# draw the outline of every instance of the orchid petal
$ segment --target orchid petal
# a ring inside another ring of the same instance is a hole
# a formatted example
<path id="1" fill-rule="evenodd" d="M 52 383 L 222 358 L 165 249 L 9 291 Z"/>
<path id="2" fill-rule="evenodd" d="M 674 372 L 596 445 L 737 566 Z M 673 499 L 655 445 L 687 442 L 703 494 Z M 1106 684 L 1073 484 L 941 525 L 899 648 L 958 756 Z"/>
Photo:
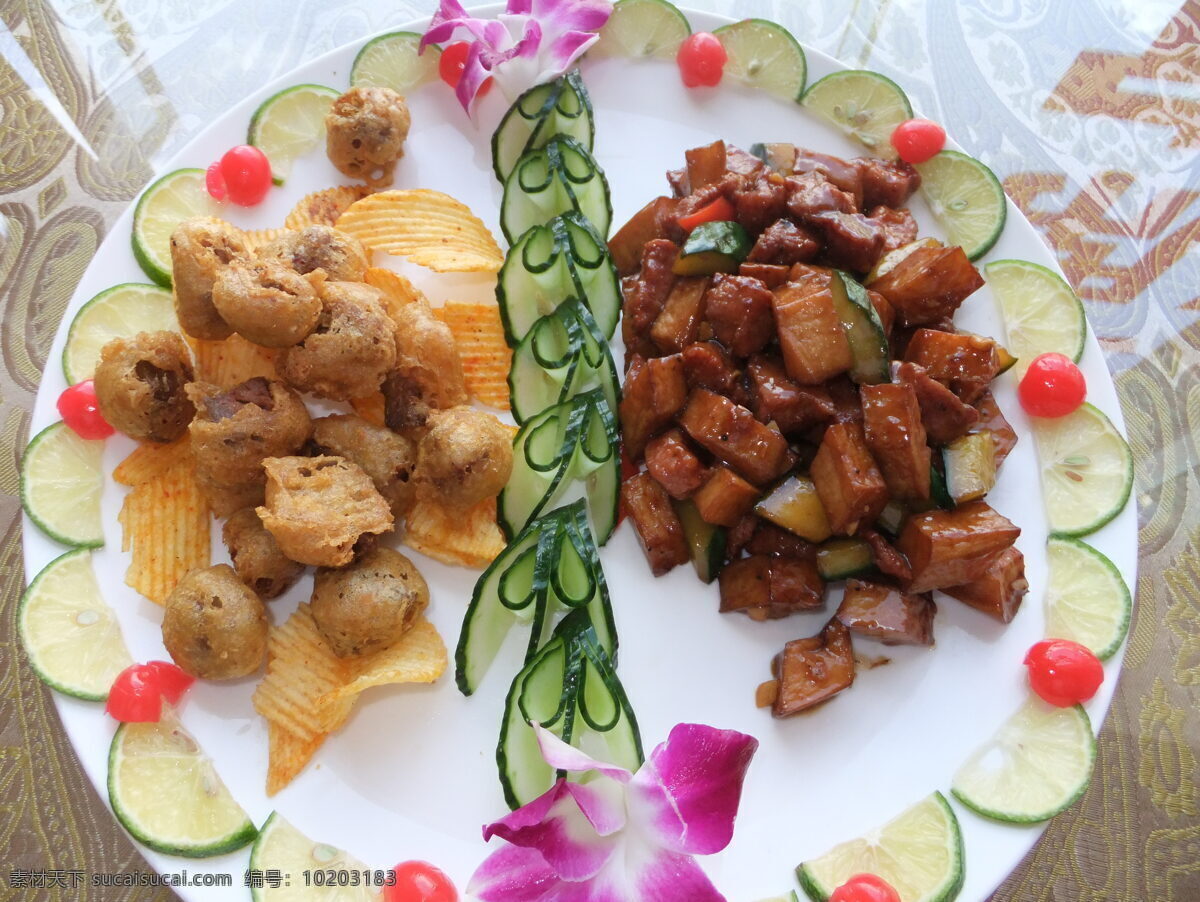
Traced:
<path id="1" fill-rule="evenodd" d="M 626 878 L 630 884 L 626 895 L 622 897 L 627 902 L 638 902 L 642 900 L 657 900 L 661 902 L 726 902 L 725 897 L 719 892 L 691 855 L 662 851 L 657 851 L 646 856 L 644 861 L 630 865 Z M 555 892 L 555 900 L 568 898 Z"/>
<path id="2" fill-rule="evenodd" d="M 549 46 L 543 50 L 543 55 L 547 60 L 547 69 L 560 72 L 565 71 L 593 44 L 598 40 L 599 36 L 595 32 L 572 31 L 564 34 L 552 42 Z"/>
<path id="3" fill-rule="evenodd" d="M 464 67 L 455 90 L 456 97 L 465 110 L 470 111 L 471 105 L 486 81 L 490 76 L 489 70 L 483 63 L 481 57 L 483 51 L 479 42 L 475 42 L 469 45 L 467 55 L 464 60 Z"/>
<path id="4" fill-rule="evenodd" d="M 607 0 L 531 0 L 530 13 L 547 27 L 548 31 L 562 33 L 573 31 L 582 32 L 599 30 L 606 23 L 612 12 L 613 4 Z"/>
<path id="5" fill-rule="evenodd" d="M 565 788 L 574 798 L 580 810 L 597 834 L 602 837 L 612 835 L 625 827 L 627 819 L 625 799 L 626 795 L 623 784 L 606 777 L 600 777 L 588 783 L 566 782 Z"/>
<path id="6" fill-rule="evenodd" d="M 630 784 L 629 793 L 630 818 L 654 833 L 661 844 L 674 851 L 692 854 L 712 854 L 726 847 L 731 840 L 745 774 L 758 745 L 753 737 L 731 730 L 722 730 L 698 724 L 680 724 L 673 728 L 666 742 L 656 747 Z"/>
<path id="7" fill-rule="evenodd" d="M 548 730 L 536 723 L 532 723 L 542 755 L 547 764 L 556 769 L 577 772 L 594 770 L 622 783 L 628 783 L 632 777 L 631 773 L 624 768 L 595 759 L 565 742 Z"/>
<path id="8" fill-rule="evenodd" d="M 488 20 L 481 19 L 471 16 L 457 0 L 442 0 L 431 19 L 430 25 L 419 43 L 419 53 L 432 43 L 440 44 L 451 38 L 459 28 L 465 28 L 478 39 L 483 39 L 484 30 Z"/>
<path id="9" fill-rule="evenodd" d="M 534 902 L 551 894 L 556 897 L 555 888 L 561 886 L 561 881 L 537 849 L 511 845 L 505 845 L 494 852 L 478 867 L 470 879 L 466 893 L 482 902 Z"/>

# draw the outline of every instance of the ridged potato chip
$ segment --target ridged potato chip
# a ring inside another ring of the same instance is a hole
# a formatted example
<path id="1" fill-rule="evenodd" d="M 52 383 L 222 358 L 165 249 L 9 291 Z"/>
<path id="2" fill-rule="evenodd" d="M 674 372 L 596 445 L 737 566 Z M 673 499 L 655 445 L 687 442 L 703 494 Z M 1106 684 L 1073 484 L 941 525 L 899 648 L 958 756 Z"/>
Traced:
<path id="1" fill-rule="evenodd" d="M 414 302 L 429 307 L 429 303 L 424 294 L 411 283 L 406 277 L 386 268 L 369 268 L 363 280 L 383 293 L 388 314 L 394 319 L 400 310 Z"/>
<path id="2" fill-rule="evenodd" d="M 510 410 L 510 398 L 507 378 L 511 365 L 512 353 L 506 342 L 498 307 L 493 304 L 476 304 L 448 301 L 434 312 L 450 329 L 454 336 L 462 362 L 465 384 L 469 393 L 482 403 L 503 410 Z"/>
<path id="3" fill-rule="evenodd" d="M 483 501 L 464 512 L 448 510 L 427 500 L 418 500 L 408 512 L 403 540 L 405 544 L 427 556 L 447 564 L 479 569 L 487 566 L 505 547 L 505 540 L 496 520 L 496 500 L 492 498 Z"/>
<path id="4" fill-rule="evenodd" d="M 123 528 L 122 551 L 132 551 L 131 561 L 126 574 L 126 583 L 151 601 L 162 605 L 183 576 L 191 569 L 208 566 L 210 562 L 210 535 L 211 517 L 205 500 L 196 481 L 193 463 L 189 455 L 137 485 L 126 496 L 118 519 Z"/>
<path id="5" fill-rule="evenodd" d="M 245 231 L 241 231 L 241 235 L 249 251 L 253 252 L 277 239 L 285 233 L 286 229 L 278 228 L 268 229 Z"/>
<path id="6" fill-rule="evenodd" d="M 422 616 L 400 640 L 391 646 L 358 658 L 347 659 L 348 681 L 321 700 L 326 705 L 348 698 L 352 699 L 372 686 L 402 683 L 432 683 L 444 673 L 448 659 L 446 647 L 435 627 Z"/>
<path id="7" fill-rule="evenodd" d="M 382 191 L 357 201 L 337 220 L 336 227 L 358 238 L 369 248 L 408 258 L 413 262 L 439 272 L 497 272 L 503 262 L 503 254 L 491 233 L 466 205 L 444 193 L 426 189 Z"/>
<path id="8" fill-rule="evenodd" d="M 298 230 L 314 224 L 334 226 L 341 215 L 355 202 L 371 194 L 370 189 L 364 186 L 336 186 L 308 194 L 301 199 L 285 219 L 285 229 Z"/>
<path id="9" fill-rule="evenodd" d="M 278 352 L 254 344 L 235 334 L 221 341 L 190 340 L 196 359 L 196 380 L 217 385 L 223 389 L 227 389 L 255 377 L 276 378 L 275 361 Z"/>
<path id="10" fill-rule="evenodd" d="M 162 475 L 173 466 L 189 459 L 190 451 L 189 437 L 185 434 L 182 438 L 168 444 L 142 443 L 113 470 L 113 478 L 118 484 L 135 487 Z"/>
<path id="11" fill-rule="evenodd" d="M 307 738 L 299 737 L 273 722 L 268 721 L 268 770 L 266 791 L 269 796 L 274 794 L 288 785 L 303 769 L 312 758 L 328 736 L 323 733 Z"/>

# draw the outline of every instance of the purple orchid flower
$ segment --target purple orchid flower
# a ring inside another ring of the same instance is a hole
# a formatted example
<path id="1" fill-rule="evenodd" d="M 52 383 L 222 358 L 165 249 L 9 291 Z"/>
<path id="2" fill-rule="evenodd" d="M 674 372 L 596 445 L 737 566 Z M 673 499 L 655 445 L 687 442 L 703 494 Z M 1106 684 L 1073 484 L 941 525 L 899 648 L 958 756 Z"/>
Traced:
<path id="1" fill-rule="evenodd" d="M 483 862 L 471 879 L 467 892 L 482 902 L 725 902 L 693 857 L 718 852 L 731 841 L 745 774 L 759 743 L 751 735 L 695 724 L 681 724 L 672 729 L 667 741 L 657 746 L 636 774 L 589 757 L 535 724 L 542 756 L 554 768 L 577 773 L 593 770 L 595 776 L 584 784 L 560 779 L 547 793 L 484 828 L 484 838 L 499 837 L 508 842 Z"/>
<path id="2" fill-rule="evenodd" d="M 597 31 L 604 25 L 612 11 L 612 0 L 508 0 L 506 12 L 491 20 L 471 17 L 458 0 L 442 0 L 420 44 L 420 51 L 432 43 L 444 43 L 463 30 L 471 36 L 462 76 L 456 88 L 456 97 L 468 113 L 484 82 L 491 77 L 509 99 L 513 100 L 529 87 L 554 79 L 565 72 L 598 38 Z"/>

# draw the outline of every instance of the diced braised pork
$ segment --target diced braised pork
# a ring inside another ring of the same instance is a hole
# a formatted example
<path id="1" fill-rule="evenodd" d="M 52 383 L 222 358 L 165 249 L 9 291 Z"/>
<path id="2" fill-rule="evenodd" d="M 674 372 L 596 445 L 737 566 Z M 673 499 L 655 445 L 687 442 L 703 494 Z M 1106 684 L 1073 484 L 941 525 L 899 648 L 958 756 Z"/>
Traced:
<path id="1" fill-rule="evenodd" d="M 857 205 L 852 194 L 842 191 L 830 182 L 823 174 L 814 171 L 786 178 L 788 212 L 801 223 L 805 223 L 814 215 L 830 212 L 852 213 L 857 211 Z"/>
<path id="2" fill-rule="evenodd" d="M 922 366 L 911 363 L 902 363 L 895 367 L 895 382 L 910 384 L 915 391 L 921 411 L 921 419 L 926 431 L 927 439 L 934 445 L 944 445 L 968 433 L 980 419 L 979 411 L 963 402 L 946 387 L 929 376 Z"/>
<path id="3" fill-rule="evenodd" d="M 917 594 L 907 593 L 894 586 L 882 582 L 857 579 L 847 579 L 843 600 L 835 616 L 853 633 L 877 640 L 886 645 L 906 645 L 929 646 L 933 645 L 933 624 L 936 608 L 930 593 Z"/>
<path id="4" fill-rule="evenodd" d="M 813 562 L 804 559 L 761 556 L 755 555 L 730 562 L 722 570 L 719 577 L 720 597 L 720 609 L 721 613 L 742 612 L 756 620 L 783 618 L 797 612 L 818 609 L 824 605 L 824 584 Z"/>
<path id="5" fill-rule="evenodd" d="M 976 501 L 948 510 L 936 510 L 908 516 L 895 545 L 909 561 L 914 575 L 907 591 L 917 593 L 968 583 L 981 577 L 996 561 L 1002 552 L 1013 545 L 1021 530 L 984 502 Z"/>
<path id="6" fill-rule="evenodd" d="M 861 176 L 863 194 L 862 205 L 866 210 L 880 205 L 895 208 L 902 207 L 920 186 L 921 178 L 919 173 L 911 164 L 901 161 L 891 161 L 861 156 L 853 161 Z"/>
<path id="7" fill-rule="evenodd" d="M 973 404 L 981 418 L 969 431 L 974 432 L 986 429 L 991 431 L 995 450 L 995 462 L 998 469 L 1019 440 L 1017 434 L 1004 416 L 993 395 L 989 390 L 985 390 Z"/>
<path id="8" fill-rule="evenodd" d="M 866 444 L 861 427 L 851 424 L 839 423 L 827 428 L 810 470 L 812 479 L 825 510 L 833 533 L 844 535 L 854 534 L 860 525 L 873 523 L 889 499 L 887 486 Z"/>
<path id="9" fill-rule="evenodd" d="M 676 427 L 657 436 L 646 443 L 645 458 L 648 472 L 673 498 L 682 499 L 689 497 L 706 482 L 710 470 L 699 458 L 681 431 Z"/>
<path id="10" fill-rule="evenodd" d="M 853 198 L 856 210 L 863 208 L 863 179 L 857 161 L 849 161 L 803 148 L 797 148 L 792 174 L 799 175 L 811 172 L 819 173 L 840 190 L 845 192 Z"/>
<path id="11" fill-rule="evenodd" d="M 885 206 L 876 206 L 869 210 L 868 217 L 880 226 L 883 232 L 883 254 L 915 241 L 918 235 L 918 225 L 910 212 L 906 209 L 895 209 Z"/>
<path id="12" fill-rule="evenodd" d="M 735 526 L 742 518 L 751 512 L 755 503 L 761 496 L 761 491 L 724 465 L 718 465 L 710 471 L 707 479 L 695 492 L 692 499 L 701 518 L 711 524 L 729 527 Z"/>
<path id="13" fill-rule="evenodd" d="M 929 376 L 946 386 L 966 404 L 975 403 L 1000 371 L 1000 362 L 997 343 L 992 339 L 964 333 L 950 333 L 929 329 L 920 329 L 914 333 L 907 346 L 904 360 L 923 366 Z"/>
<path id="14" fill-rule="evenodd" d="M 773 356 L 757 355 L 750 359 L 747 369 L 752 395 L 751 409 L 763 423 L 775 422 L 785 435 L 803 432 L 811 427 L 824 424 L 832 420 L 836 409 L 826 389 L 821 386 L 801 386 L 789 378 L 781 360 Z"/>
<path id="15" fill-rule="evenodd" d="M 906 558 L 880 533 L 874 529 L 868 528 L 861 528 L 858 533 L 870 546 L 875 567 L 882 573 L 906 584 L 912 577 L 912 571 Z"/>
<path id="16" fill-rule="evenodd" d="M 682 358 L 679 354 L 666 357 L 646 359 L 634 357 L 627 373 L 619 409 L 626 453 L 635 460 L 640 457 L 647 441 L 670 423 L 687 401 L 688 393 Z"/>
<path id="17" fill-rule="evenodd" d="M 946 594 L 987 614 L 1003 623 L 1009 623 L 1014 618 L 1029 587 L 1025 574 L 1023 554 L 1013 546 L 1000 554 L 982 575 L 963 585 L 946 587 L 941 590 Z"/>
<path id="18" fill-rule="evenodd" d="M 802 282 L 790 282 L 773 291 L 773 305 L 780 346 L 788 375 L 802 385 L 818 385 L 837 375 L 850 369 L 853 359 L 849 343 L 834 304 L 827 274 L 817 273 Z"/>
<path id="19" fill-rule="evenodd" d="M 855 663 L 850 633 L 840 621 L 835 618 L 830 620 L 818 635 L 788 642 L 783 651 L 775 660 L 773 667 L 779 685 L 773 708 L 774 716 L 780 718 L 796 714 L 828 700 L 853 684 L 855 676 Z"/>
<path id="20" fill-rule="evenodd" d="M 695 341 L 704 309 L 704 298 L 711 280 L 708 276 L 678 278 L 675 282 L 650 330 L 650 336 L 655 345 L 664 353 L 678 352 Z"/>
<path id="21" fill-rule="evenodd" d="M 814 260 L 821 251 L 821 243 L 813 232 L 786 219 L 779 219 L 762 232 L 749 254 L 747 261 L 789 266 Z"/>
<path id="22" fill-rule="evenodd" d="M 688 389 L 704 388 L 716 393 L 728 396 L 734 395 L 738 374 L 732 359 L 728 352 L 719 343 L 712 341 L 701 341 L 688 346 L 682 353 L 684 375 Z"/>
<path id="23" fill-rule="evenodd" d="M 739 267 L 739 275 L 755 278 L 763 282 L 768 288 L 773 290 L 789 280 L 789 266 L 751 262 L 743 262 Z"/>
<path id="24" fill-rule="evenodd" d="M 773 335 L 775 325 L 771 310 L 772 294 L 762 282 L 751 278 L 720 273 L 714 276 L 711 287 L 704 297 L 705 305 L 704 319 L 712 326 L 714 337 L 737 356 L 745 357 L 758 351 L 769 342 Z"/>
<path id="25" fill-rule="evenodd" d="M 929 498 L 931 453 L 927 441 L 916 392 L 911 384 L 901 382 L 861 386 L 860 393 L 866 443 L 881 471 L 891 496 L 899 500 L 924 501 Z"/>
<path id="26" fill-rule="evenodd" d="M 621 490 L 621 499 L 638 535 L 654 575 L 661 575 L 690 560 L 690 554 L 681 523 L 665 489 L 646 473 L 641 473 L 624 481 Z"/>
<path id="27" fill-rule="evenodd" d="M 885 229 L 883 224 L 860 213 L 825 212 L 810 216 L 807 222 L 823 236 L 825 243 L 825 254 L 832 265 L 864 274 L 873 267 L 885 250 Z"/>
<path id="28" fill-rule="evenodd" d="M 787 440 L 779 433 L 759 422 L 750 410 L 706 389 L 694 389 L 678 421 L 691 438 L 752 483 L 762 486 L 786 472 L 794 462 Z"/>
<path id="29" fill-rule="evenodd" d="M 769 173 L 763 172 L 747 186 L 733 192 L 732 197 L 736 219 L 750 234 L 757 234 L 787 214 L 787 190 L 782 177 L 773 172 Z"/>
<path id="30" fill-rule="evenodd" d="M 951 315 L 965 299 L 984 284 L 982 277 L 966 256 L 961 247 L 926 246 L 917 248 L 890 270 L 870 284 L 870 288 L 883 295 L 896 309 L 898 321 L 904 325 L 928 324 Z"/>

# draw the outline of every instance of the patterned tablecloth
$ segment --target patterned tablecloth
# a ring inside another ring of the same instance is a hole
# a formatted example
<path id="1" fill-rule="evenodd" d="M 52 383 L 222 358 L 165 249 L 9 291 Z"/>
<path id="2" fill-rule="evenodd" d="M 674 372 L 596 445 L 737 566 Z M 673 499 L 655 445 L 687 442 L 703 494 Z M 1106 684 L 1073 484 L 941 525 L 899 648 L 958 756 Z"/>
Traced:
<path id="1" fill-rule="evenodd" d="M 1137 607 L 1119 689 L 1101 736 L 1097 777 L 1080 805 L 1052 822 L 1045 837 L 994 897 L 1005 902 L 1194 902 L 1200 898 L 1200 313 L 1200 2 L 1160 0 L 825 0 L 691 0 L 690 5 L 739 17 L 763 16 L 781 22 L 803 41 L 855 66 L 873 68 L 900 80 L 921 112 L 942 122 L 967 151 L 986 161 L 1053 248 L 1083 300 L 1115 376 L 1138 465 L 1136 488 L 1141 548 Z M 29 413 L 52 338 L 73 289 L 112 222 L 162 163 L 205 124 L 247 93 L 311 56 L 430 11 L 433 2 L 172 0 L 2 0 L 0 9 L 0 633 L 0 900 L 171 899 L 166 889 L 13 888 L 13 874 L 148 870 L 79 769 L 46 690 L 25 665 L 15 637 L 15 606 L 23 585 L 17 467 L 28 436 Z"/>

